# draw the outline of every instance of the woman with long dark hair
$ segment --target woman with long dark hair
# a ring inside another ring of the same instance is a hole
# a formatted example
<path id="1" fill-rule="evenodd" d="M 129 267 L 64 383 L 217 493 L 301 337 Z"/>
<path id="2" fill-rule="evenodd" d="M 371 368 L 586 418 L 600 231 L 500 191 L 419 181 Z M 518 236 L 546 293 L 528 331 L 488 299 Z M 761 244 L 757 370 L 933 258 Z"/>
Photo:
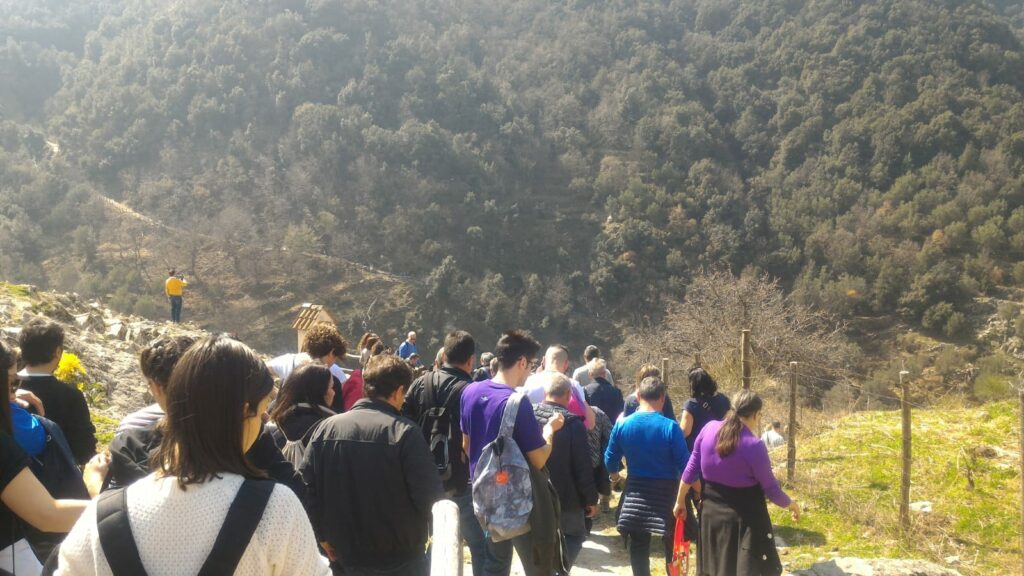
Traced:
<path id="1" fill-rule="evenodd" d="M 692 452 L 696 437 L 707 423 L 713 420 L 723 420 L 730 409 L 730 400 L 723 394 L 719 393 L 716 381 L 702 368 L 697 367 L 689 372 L 688 377 L 691 390 L 691 398 L 684 404 L 681 424 L 689 447 Z"/>
<path id="2" fill-rule="evenodd" d="M 251 465 L 245 454 L 259 437 L 273 382 L 270 371 L 253 351 L 238 341 L 222 336 L 211 336 L 188 349 L 176 364 L 167 387 L 163 439 L 152 460 L 154 472 L 121 490 L 111 490 L 87 508 L 60 548 L 58 575 L 112 574 L 112 565 L 129 566 L 130 573 L 167 574 L 233 574 L 275 575 L 285 573 L 329 576 L 328 562 L 317 551 L 315 537 L 301 502 L 289 488 L 265 479 L 265 473 Z"/>
<path id="3" fill-rule="evenodd" d="M 0 569 L 21 575 L 38 575 L 43 568 L 27 543 L 17 518 L 42 531 L 60 533 L 69 531 L 88 505 L 89 500 L 54 500 L 29 468 L 29 458 L 13 438 L 10 406 L 8 401 L 0 401 Z M 0 341 L 0 398 L 11 398 L 10 383 L 16 370 L 14 352 Z M 98 454 L 87 464 L 85 472 L 86 484 L 91 494 L 97 493 L 106 472 L 107 458 Z"/>
<path id="4" fill-rule="evenodd" d="M 733 397 L 733 408 L 723 421 L 710 421 L 697 436 L 692 454 L 681 479 L 674 510 L 677 518 L 685 514 L 687 494 L 692 488 L 701 494 L 702 501 L 698 545 L 698 576 L 779 576 L 783 568 L 772 535 L 772 526 L 766 503 L 766 497 L 779 506 L 790 510 L 795 520 L 799 518 L 800 506 L 783 492 L 772 471 L 767 449 L 756 433 L 763 403 L 758 394 L 745 389 Z"/>
<path id="5" fill-rule="evenodd" d="M 321 363 L 310 363 L 300 367 L 291 373 L 282 386 L 269 419 L 275 426 L 272 432 L 279 447 L 288 452 L 284 455 L 297 467 L 301 462 L 301 456 L 316 425 L 322 420 L 335 414 L 330 408 L 335 396 L 332 374 L 327 366 Z M 293 442 L 290 449 L 288 442 Z"/>

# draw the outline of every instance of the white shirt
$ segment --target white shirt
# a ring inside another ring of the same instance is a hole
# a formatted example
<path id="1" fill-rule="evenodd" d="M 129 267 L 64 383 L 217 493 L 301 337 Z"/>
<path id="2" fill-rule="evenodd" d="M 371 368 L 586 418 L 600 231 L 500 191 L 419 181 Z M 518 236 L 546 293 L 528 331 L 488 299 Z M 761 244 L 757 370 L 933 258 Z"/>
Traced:
<path id="1" fill-rule="evenodd" d="M 577 381 L 580 385 L 585 387 L 590 384 L 592 380 L 589 374 L 589 369 L 587 365 L 582 365 L 573 372 L 572 378 Z M 611 372 L 606 369 L 605 379 L 614 386 L 614 381 Z"/>
<path id="2" fill-rule="evenodd" d="M 530 400 L 532 405 L 536 406 L 544 401 L 545 397 L 545 391 L 544 387 L 547 380 L 544 372 L 537 374 L 533 374 L 529 376 L 524 385 L 522 390 Z M 585 392 L 579 382 L 571 380 L 574 395 L 579 403 L 585 406 L 586 402 Z"/>
<path id="3" fill-rule="evenodd" d="M 228 474 L 202 484 L 189 485 L 185 492 L 178 486 L 176 478 L 159 478 L 152 474 L 127 487 L 128 517 L 143 565 L 150 576 L 178 576 L 184 574 L 197 574 L 209 555 L 232 502 L 243 480 L 240 475 Z M 259 525 L 233 574 L 237 576 L 266 576 L 291 575 L 331 576 L 328 560 L 319 554 L 314 534 L 305 512 L 297 497 L 285 486 L 276 484 Z M 92 500 L 60 547 L 57 576 L 84 575 L 113 576 L 100 543 L 96 523 L 96 500 Z"/>
<path id="4" fill-rule="evenodd" d="M 786 444 L 786 442 L 783 436 L 778 433 L 773 429 L 769 429 L 761 435 L 761 439 L 769 450 L 770 449 Z"/>
<path id="5" fill-rule="evenodd" d="M 293 370 L 312 360 L 310 356 L 306 353 L 291 353 L 278 356 L 266 362 L 267 366 L 284 382 Z M 329 368 L 332 374 L 338 379 L 340 383 L 344 384 L 349 377 L 338 364 L 331 364 Z"/>
<path id="6" fill-rule="evenodd" d="M 166 415 L 157 402 L 128 415 L 121 421 L 116 430 L 115 436 L 132 429 L 142 429 L 150 427 Z"/>

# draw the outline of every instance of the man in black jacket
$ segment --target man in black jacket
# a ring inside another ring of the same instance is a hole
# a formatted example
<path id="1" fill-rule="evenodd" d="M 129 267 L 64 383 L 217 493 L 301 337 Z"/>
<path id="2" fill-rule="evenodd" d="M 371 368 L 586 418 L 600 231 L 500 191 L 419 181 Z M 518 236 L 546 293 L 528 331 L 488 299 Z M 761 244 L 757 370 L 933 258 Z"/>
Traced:
<path id="1" fill-rule="evenodd" d="M 552 482 L 558 494 L 562 509 L 561 526 L 566 541 L 566 561 L 570 568 L 574 564 L 588 533 L 585 519 L 596 517 L 598 497 L 591 463 L 589 440 L 583 420 L 569 411 L 568 407 L 571 397 L 572 384 L 568 377 L 560 373 L 548 372 L 545 376 L 545 401 L 534 407 L 535 417 L 542 426 L 556 414 L 562 414 L 565 419 L 564 427 L 554 435 L 551 452 L 547 465 Z"/>
<path id="2" fill-rule="evenodd" d="M 463 439 L 460 420 L 462 391 L 471 381 L 470 373 L 475 352 L 475 341 L 469 332 L 457 330 L 446 335 L 443 348 L 444 365 L 439 369 L 422 375 L 411 385 L 402 409 L 403 414 L 418 424 L 428 444 L 434 452 L 435 466 L 444 466 L 444 457 L 434 450 L 430 437 L 442 433 L 447 434 L 449 439 L 447 449 L 448 478 L 442 478 L 445 492 L 459 507 L 461 533 L 471 551 L 474 575 L 482 574 L 487 551 L 486 538 L 474 514 L 470 481 L 468 457 L 462 447 Z"/>
<path id="3" fill-rule="evenodd" d="M 85 465 L 95 453 L 96 444 L 95 429 L 91 421 L 90 412 L 83 393 L 75 387 L 57 379 L 53 374 L 58 367 L 63 353 L 64 331 L 58 324 L 42 319 L 36 319 L 26 323 L 19 336 L 19 345 L 26 368 L 19 373 L 20 387 L 33 393 L 41 400 L 46 412 L 46 417 L 56 423 L 64 434 L 76 462 L 80 465 Z"/>
<path id="4" fill-rule="evenodd" d="M 334 564 L 336 573 L 350 575 L 426 576 L 430 570 L 424 553 L 433 504 L 444 495 L 432 455 L 418 426 L 399 412 L 414 374 L 408 364 L 396 356 L 382 355 L 371 358 L 362 374 L 367 397 L 358 401 L 348 412 L 324 420 L 313 433 L 300 468 L 310 500 L 310 519 L 319 541 Z"/>
<path id="5" fill-rule="evenodd" d="M 624 407 L 624 400 L 622 392 L 608 380 L 608 372 L 604 360 L 597 358 L 588 363 L 588 372 L 591 382 L 584 386 L 587 404 L 601 408 L 613 423 L 617 420 Z"/>

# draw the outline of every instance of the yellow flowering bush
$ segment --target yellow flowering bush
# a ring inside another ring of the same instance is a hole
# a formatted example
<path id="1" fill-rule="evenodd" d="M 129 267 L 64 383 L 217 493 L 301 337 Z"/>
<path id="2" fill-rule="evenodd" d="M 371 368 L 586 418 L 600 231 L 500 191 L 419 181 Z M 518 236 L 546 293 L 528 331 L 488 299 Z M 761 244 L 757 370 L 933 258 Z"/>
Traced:
<path id="1" fill-rule="evenodd" d="M 77 356 L 72 353 L 64 352 L 54 375 L 60 380 L 79 389 L 84 395 L 90 406 L 98 404 L 105 396 L 104 385 L 90 381 L 86 370 Z"/>

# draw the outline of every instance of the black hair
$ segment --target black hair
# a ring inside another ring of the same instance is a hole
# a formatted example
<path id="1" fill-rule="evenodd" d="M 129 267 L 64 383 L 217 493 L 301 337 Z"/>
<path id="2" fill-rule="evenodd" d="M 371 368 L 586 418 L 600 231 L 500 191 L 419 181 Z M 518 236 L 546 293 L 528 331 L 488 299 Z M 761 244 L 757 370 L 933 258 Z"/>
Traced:
<path id="1" fill-rule="evenodd" d="M 449 333 L 445 338 L 443 348 L 445 357 L 448 364 L 454 366 L 459 366 L 464 364 L 472 359 L 476 352 L 476 348 L 475 341 L 471 334 L 462 330 L 457 330 Z"/>
<path id="2" fill-rule="evenodd" d="M 586 362 L 589 362 L 594 359 L 600 357 L 601 353 L 598 347 L 594 345 L 588 345 L 585 349 L 583 357 Z"/>
<path id="3" fill-rule="evenodd" d="M 741 390 L 734 397 L 732 401 L 733 409 L 729 412 L 717 434 L 715 449 L 720 458 L 724 458 L 732 454 L 738 444 L 743 425 L 740 418 L 748 418 L 760 412 L 763 406 L 763 401 L 757 394 L 749 390 Z"/>
<path id="4" fill-rule="evenodd" d="M 695 368 L 689 372 L 688 377 L 691 389 L 691 397 L 700 400 L 709 400 L 714 397 L 718 389 L 716 381 L 702 368 Z"/>
<path id="5" fill-rule="evenodd" d="M 369 359 L 366 367 L 362 373 L 364 384 L 364 391 L 367 397 L 379 399 L 386 399 L 391 397 L 398 388 L 408 389 L 413 379 L 413 370 L 408 363 L 396 356 L 388 354 L 382 354 Z"/>
<path id="6" fill-rule="evenodd" d="M 333 376 L 328 366 L 319 362 L 310 362 L 299 367 L 292 371 L 283 383 L 270 415 L 270 419 L 279 424 L 286 419 L 297 404 L 304 403 L 314 406 L 324 406 L 325 397 L 329 388 L 333 385 Z"/>
<path id="7" fill-rule="evenodd" d="M 11 396 L 11 383 L 8 377 L 8 372 L 16 363 L 17 359 L 17 355 L 15 351 L 1 341 L 0 342 L 0 400 L 0 429 L 8 434 L 12 434 L 12 428 L 10 408 L 10 403 L 7 399 Z"/>
<path id="8" fill-rule="evenodd" d="M 664 398 L 667 391 L 667 385 L 658 377 L 646 377 L 641 381 L 637 391 L 637 397 L 647 402 L 655 402 Z"/>
<path id="9" fill-rule="evenodd" d="M 248 417 L 256 417 L 260 403 L 269 395 L 273 387 L 273 378 L 268 368 L 250 348 L 238 341 L 220 336 L 211 336 L 197 343 L 186 351 L 174 369 L 166 389 L 167 406 L 162 443 L 152 458 L 153 467 L 177 478 L 181 487 L 208 481 L 224 473 L 233 473 L 253 477 L 264 477 L 265 473 L 254 467 L 247 459 L 243 450 L 244 425 Z"/>
<path id="10" fill-rule="evenodd" d="M 503 334 L 498 341 L 494 353 L 498 359 L 501 369 L 508 369 L 514 367 L 520 358 L 526 357 L 529 361 L 536 357 L 542 346 L 527 331 L 519 330 L 511 330 Z"/>
<path id="11" fill-rule="evenodd" d="M 53 360 L 57 351 L 63 347 L 65 334 L 63 328 L 54 322 L 40 318 L 36 318 L 24 325 L 19 335 L 18 342 L 24 362 L 28 365 L 33 366 L 45 364 Z"/>
<path id="12" fill-rule="evenodd" d="M 192 336 L 181 336 L 171 337 L 163 336 L 152 341 L 140 352 L 140 367 L 143 374 L 146 378 L 156 383 L 159 388 L 165 388 L 170 379 L 173 369 L 187 349 L 191 347 L 196 341 Z"/>

